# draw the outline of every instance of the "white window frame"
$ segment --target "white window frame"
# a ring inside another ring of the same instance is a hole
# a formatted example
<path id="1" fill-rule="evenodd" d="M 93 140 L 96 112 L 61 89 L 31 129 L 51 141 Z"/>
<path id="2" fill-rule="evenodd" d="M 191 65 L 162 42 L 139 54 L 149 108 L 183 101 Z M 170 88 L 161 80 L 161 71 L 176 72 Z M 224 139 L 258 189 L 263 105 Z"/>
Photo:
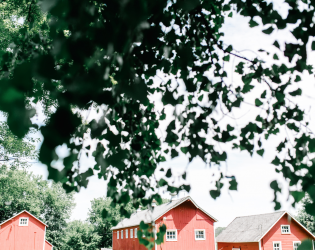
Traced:
<path id="1" fill-rule="evenodd" d="M 240 250 L 240 248 L 232 248 L 232 250 Z"/>
<path id="2" fill-rule="evenodd" d="M 133 229 L 130 229 L 130 238 L 133 238 Z"/>
<path id="3" fill-rule="evenodd" d="M 177 233 L 177 229 L 168 229 L 170 230 L 166 230 L 166 241 L 177 241 L 178 236 Z M 168 239 L 167 236 L 167 232 L 175 232 L 175 239 Z"/>
<path id="4" fill-rule="evenodd" d="M 133 238 L 137 238 L 137 228 L 135 228 L 135 232 L 133 233 L 135 233 L 135 237 Z"/>
<path id="5" fill-rule="evenodd" d="M 125 237 L 127 240 L 128 236 L 128 229 L 124 230 L 126 231 L 126 235 Z"/>
<path id="6" fill-rule="evenodd" d="M 119 231 L 117 231 L 117 239 L 119 239 Z"/>
<path id="7" fill-rule="evenodd" d="M 123 230 L 121 230 L 121 239 L 123 239 Z"/>
<path id="8" fill-rule="evenodd" d="M 281 234 L 291 234 L 290 225 L 281 225 Z M 283 227 L 288 227 L 289 232 L 283 232 Z"/>
<path id="9" fill-rule="evenodd" d="M 273 241 L 273 250 L 275 250 L 274 244 L 279 243 L 279 250 L 282 250 L 282 245 L 281 241 Z"/>
<path id="10" fill-rule="evenodd" d="M 28 226 L 29 218 L 27 217 L 20 217 L 19 220 L 19 226 Z M 26 220 L 26 224 L 21 224 L 22 219 L 25 220 Z"/>
<path id="11" fill-rule="evenodd" d="M 195 236 L 195 240 L 206 240 L 206 236 L 205 229 L 196 229 L 194 230 Z M 196 235 L 197 230 L 198 231 L 203 231 L 204 238 L 197 238 Z"/>
<path id="12" fill-rule="evenodd" d="M 295 250 L 295 246 L 294 245 L 295 243 L 299 243 L 300 246 L 301 242 L 302 241 L 293 241 L 293 250 Z M 312 243 L 313 243 L 313 242 L 312 241 Z M 296 250 L 297 250 L 297 249 L 296 248 Z"/>

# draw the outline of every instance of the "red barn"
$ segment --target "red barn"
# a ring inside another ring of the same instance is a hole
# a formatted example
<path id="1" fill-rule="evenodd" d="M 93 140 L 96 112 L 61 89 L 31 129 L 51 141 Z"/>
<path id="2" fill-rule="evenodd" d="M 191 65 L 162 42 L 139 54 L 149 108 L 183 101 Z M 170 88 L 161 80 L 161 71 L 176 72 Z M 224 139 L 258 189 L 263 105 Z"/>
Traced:
<path id="1" fill-rule="evenodd" d="M 11 249 L 36 250 L 52 250 L 52 245 L 45 240 L 45 234 L 47 225 L 28 212 L 23 210 L 22 212 L 7 220 L 0 224 L 0 249 L 7 250 Z"/>
<path id="2" fill-rule="evenodd" d="M 202 209 L 193 201 L 191 197 L 186 197 L 177 200 L 173 200 L 168 203 L 158 206 L 154 206 L 152 211 L 148 210 L 141 210 L 136 212 L 128 219 L 124 219 L 116 226 L 112 228 L 113 232 L 113 250 L 147 250 L 144 246 L 139 244 L 137 237 L 137 230 L 139 230 L 139 225 L 141 221 L 154 225 L 157 232 L 160 225 L 165 224 L 167 229 L 164 241 L 161 245 L 157 245 L 152 249 L 159 250 L 215 250 L 214 223 L 218 221 Z"/>
<path id="3" fill-rule="evenodd" d="M 292 216 L 288 213 L 283 211 L 273 213 L 239 217 L 235 218 L 221 233 L 216 239 L 218 250 L 296 250 L 303 240 L 307 239 L 314 240 L 315 236 L 310 232 Z"/>

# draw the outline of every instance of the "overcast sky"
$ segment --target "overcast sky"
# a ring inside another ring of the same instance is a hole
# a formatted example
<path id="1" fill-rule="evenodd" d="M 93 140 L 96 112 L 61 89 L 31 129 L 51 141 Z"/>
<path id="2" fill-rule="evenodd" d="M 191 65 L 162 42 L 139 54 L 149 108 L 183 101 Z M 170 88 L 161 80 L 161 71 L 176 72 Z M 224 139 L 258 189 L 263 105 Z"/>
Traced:
<path id="1" fill-rule="evenodd" d="M 281 135 L 271 139 L 266 148 L 267 150 L 263 158 L 257 155 L 251 156 L 245 152 L 233 151 L 229 150 L 227 163 L 221 166 L 221 170 L 230 175 L 235 175 L 238 182 L 238 191 L 228 191 L 227 186 L 224 188 L 221 196 L 215 200 L 210 197 L 209 191 L 213 186 L 214 177 L 212 175 L 218 173 L 217 168 L 207 168 L 200 159 L 196 159 L 189 165 L 186 155 L 181 155 L 173 160 L 169 160 L 159 167 L 167 168 L 171 167 L 175 175 L 182 173 L 187 168 L 188 173 L 187 177 L 192 189 L 189 195 L 203 208 L 220 221 L 215 226 L 225 226 L 229 223 L 237 216 L 265 213 L 274 211 L 273 196 L 273 191 L 270 187 L 270 182 L 276 179 L 282 184 L 284 192 L 280 197 L 283 210 L 296 214 L 297 210 L 291 206 L 292 199 L 288 199 L 288 186 L 282 175 L 275 172 L 274 166 L 270 164 L 275 154 L 275 148 Z M 248 19 L 234 15 L 234 17 L 228 19 L 223 29 L 225 36 L 224 42 L 227 44 L 232 44 L 234 49 L 249 57 L 253 57 L 258 49 L 263 48 L 267 50 L 276 51 L 272 44 L 276 38 L 280 41 L 289 40 L 294 41 L 293 36 L 287 31 L 276 31 L 270 36 L 261 33 L 262 27 L 252 29 L 248 27 Z M 90 206 L 90 201 L 95 198 L 101 197 L 106 194 L 106 182 L 97 179 L 94 175 L 91 179 L 87 189 L 82 189 L 79 193 L 75 194 L 76 205 L 71 218 L 72 220 L 76 219 L 85 220 Z M 308 93 L 314 93 L 314 79 L 306 76 L 303 79 L 302 84 L 307 83 L 302 88 L 305 94 L 300 101 L 301 106 L 310 111 L 315 98 Z M 257 110 L 255 107 L 243 105 L 235 114 L 236 120 L 226 120 L 226 123 L 232 122 L 242 125 L 257 115 Z M 30 170 L 37 174 L 40 174 L 47 178 L 47 172 L 46 167 L 39 164 L 33 164 Z M 231 68 L 226 71 L 231 74 L 233 67 L 232 63 L 237 64 L 237 59 L 226 66 Z M 93 160 L 85 159 L 86 168 L 93 164 Z M 228 79 L 234 82 L 240 81 L 239 77 L 235 76 L 232 79 L 230 74 Z M 169 198 L 169 193 L 162 193 L 163 197 Z M 278 6 L 283 6 L 282 2 L 278 0 Z M 155 175 L 160 175 L 158 170 Z M 282 13 L 286 12 L 284 7 Z M 167 113 L 171 113 L 170 109 Z"/>

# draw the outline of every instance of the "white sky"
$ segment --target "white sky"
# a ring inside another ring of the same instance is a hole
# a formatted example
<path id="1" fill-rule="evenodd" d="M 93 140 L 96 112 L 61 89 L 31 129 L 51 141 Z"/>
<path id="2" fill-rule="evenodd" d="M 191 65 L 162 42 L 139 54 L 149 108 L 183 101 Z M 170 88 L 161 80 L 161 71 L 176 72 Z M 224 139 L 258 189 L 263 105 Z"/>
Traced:
<path id="1" fill-rule="evenodd" d="M 263 158 L 257 155 L 250 157 L 249 153 L 229 150 L 227 164 L 222 165 L 223 171 L 230 175 L 235 175 L 238 182 L 238 191 L 228 191 L 227 185 L 223 188 L 222 195 L 217 200 L 213 200 L 209 194 L 210 187 L 213 187 L 213 179 L 212 174 L 217 173 L 216 168 L 208 169 L 200 159 L 196 159 L 188 165 L 188 161 L 186 156 L 182 155 L 172 160 L 166 162 L 160 167 L 167 168 L 171 167 L 175 175 L 183 172 L 187 166 L 188 166 L 188 173 L 187 177 L 192 189 L 189 195 L 203 208 L 220 221 L 215 226 L 225 226 L 229 223 L 237 216 L 272 212 L 274 205 L 272 202 L 273 198 L 273 191 L 270 187 L 270 182 L 276 179 L 279 180 L 284 188 L 284 192 L 280 197 L 282 206 L 282 210 L 286 210 L 295 215 L 297 210 L 291 207 L 292 198 L 288 201 L 287 183 L 284 180 L 281 174 L 277 174 L 274 169 L 274 166 L 270 164 L 275 155 L 275 149 L 283 135 L 280 135 L 271 139 L 266 148 L 267 150 Z M 238 51 L 243 51 L 242 54 L 249 57 L 256 56 L 252 51 L 256 51 L 261 48 L 272 51 L 276 51 L 272 44 L 276 38 L 280 43 L 284 40 L 294 41 L 292 35 L 287 31 L 275 32 L 270 36 L 261 33 L 262 27 L 257 27 L 253 29 L 249 28 L 247 24 L 249 20 L 235 15 L 233 18 L 228 18 L 224 28 L 225 38 L 224 42 L 227 44 L 232 44 L 234 49 Z M 78 219 L 82 220 L 86 219 L 91 200 L 95 198 L 101 197 L 106 194 L 106 183 L 93 175 L 87 189 L 83 189 L 75 195 L 76 206 L 73 212 L 71 219 Z M 304 76 L 304 81 L 300 84 L 309 83 L 302 88 L 306 94 L 298 102 L 306 109 L 310 109 L 314 101 L 310 93 L 314 93 L 314 82 L 313 78 Z M 242 117 L 236 121 L 227 120 L 226 123 L 233 122 L 242 125 L 257 115 L 257 108 L 244 105 L 235 113 L 235 117 Z M 35 164 L 30 168 L 34 173 L 43 175 L 47 179 L 47 172 L 46 167 L 39 164 Z M 87 168 L 93 164 L 93 160 L 83 159 L 83 165 Z M 233 76 L 233 82 L 241 81 L 238 77 Z M 232 65 L 228 65 L 230 69 L 226 70 L 229 74 L 232 70 Z M 278 6 L 282 6 L 282 1 L 277 1 Z M 169 197 L 167 193 L 162 195 L 166 198 Z M 234 65 L 238 64 L 236 59 Z M 156 175 L 159 176 L 158 170 Z"/>

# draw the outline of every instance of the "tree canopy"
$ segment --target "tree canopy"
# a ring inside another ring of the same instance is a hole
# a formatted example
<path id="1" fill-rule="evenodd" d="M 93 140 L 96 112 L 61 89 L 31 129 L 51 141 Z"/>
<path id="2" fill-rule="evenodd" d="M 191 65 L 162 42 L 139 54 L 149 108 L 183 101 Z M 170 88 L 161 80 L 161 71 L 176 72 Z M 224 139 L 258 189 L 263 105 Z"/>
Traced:
<path id="1" fill-rule="evenodd" d="M 310 128 L 306 111 L 298 105 L 296 98 L 303 94 L 299 84 L 302 80 L 302 73 L 313 74 L 313 68 L 308 61 L 310 49 L 315 50 L 313 17 L 315 10 L 313 0 L 284 0 L 287 13 L 280 13 L 271 2 L 260 0 L 205 1 L 201 0 L 167 0 L 155 1 L 143 0 L 93 1 L 75 0 L 37 1 L 26 3 L 29 8 L 40 5 L 41 18 L 27 18 L 29 12 L 23 14 L 23 27 L 19 29 L 17 38 L 12 39 L 11 50 L 1 50 L 0 109 L 8 115 L 7 124 L 14 135 L 23 138 L 34 125 L 30 120 L 35 113 L 32 104 L 41 103 L 47 117 L 45 126 L 39 127 L 44 139 L 39 151 L 39 160 L 47 165 L 50 179 L 61 183 L 68 192 L 88 186 L 88 177 L 95 175 L 108 181 L 107 197 L 112 197 L 114 204 L 121 204 L 120 212 L 124 216 L 131 215 L 123 206 L 131 200 L 140 199 L 145 206 L 154 198 L 161 203 L 161 198 L 154 188 L 166 186 L 168 191 L 190 190 L 189 185 L 173 186 L 165 179 L 172 175 L 171 170 L 165 171 L 165 177 L 156 182 L 152 181 L 156 167 L 168 157 L 175 158 L 182 151 L 190 161 L 199 156 L 208 166 L 219 165 L 226 161 L 228 156 L 226 147 L 263 156 L 268 149 L 275 154 L 272 162 L 289 182 L 290 186 L 299 186 L 291 194 L 297 203 L 308 193 L 312 201 L 306 209 L 309 214 L 315 214 L 314 174 L 315 166 L 311 156 L 315 151 L 315 138 Z M 230 44 L 225 44 L 222 28 L 227 19 L 237 13 L 249 19 L 249 27 L 261 27 L 263 33 L 269 35 L 278 30 L 289 29 L 294 39 L 282 42 L 274 41 L 274 47 L 277 51 L 266 62 L 259 55 L 270 53 L 263 48 L 250 58 L 244 57 Z M 226 117 L 233 116 L 233 112 L 248 103 L 259 110 L 259 114 L 239 128 L 223 122 Z M 208 190 L 215 200 L 220 194 L 224 179 L 228 177 L 231 190 L 237 190 L 237 181 L 234 176 L 227 176 L 222 172 L 214 190 Z M 82 154 L 92 155 L 97 163 L 86 171 L 80 170 L 80 158 Z M 288 135 L 272 149 L 264 147 L 273 135 L 278 136 L 286 132 L 294 134 L 293 142 Z M 239 80 L 231 82 L 225 66 L 233 57 L 240 61 L 233 69 Z M 166 118 L 166 109 L 174 110 L 164 136 L 159 136 L 158 131 Z M 82 113 L 93 108 L 99 111 L 99 117 L 91 121 L 82 117 Z M 54 149 L 65 144 L 69 150 L 69 156 L 61 159 Z M 281 190 L 276 180 L 270 184 L 275 194 L 275 210 L 281 206 L 276 197 Z M 59 171 L 51 165 L 58 160 L 63 161 L 64 169 Z M 154 191 L 150 197 L 146 196 L 149 190 Z M 141 204 L 134 203 L 136 208 Z"/>
<path id="2" fill-rule="evenodd" d="M 98 232 L 94 232 L 94 227 L 90 224 L 88 222 L 84 222 L 76 220 L 68 223 L 67 228 L 63 237 L 61 240 L 63 241 L 63 245 L 62 249 L 65 250 L 73 250 L 77 249 L 92 250 L 99 249 L 98 247 L 100 243 L 99 243 L 101 239 L 101 236 L 96 233 Z"/>
<path id="3" fill-rule="evenodd" d="M 74 204 L 73 192 L 67 195 L 60 184 L 48 183 L 47 181 L 43 180 L 41 176 L 37 176 L 25 170 L 26 169 L 9 168 L 4 165 L 0 166 L 0 223 L 21 212 L 21 211 L 26 210 L 41 220 L 48 225 L 46 232 L 46 239 L 54 245 L 56 249 L 60 249 L 62 242 L 64 231 L 67 225 L 67 221 L 70 217 Z"/>

